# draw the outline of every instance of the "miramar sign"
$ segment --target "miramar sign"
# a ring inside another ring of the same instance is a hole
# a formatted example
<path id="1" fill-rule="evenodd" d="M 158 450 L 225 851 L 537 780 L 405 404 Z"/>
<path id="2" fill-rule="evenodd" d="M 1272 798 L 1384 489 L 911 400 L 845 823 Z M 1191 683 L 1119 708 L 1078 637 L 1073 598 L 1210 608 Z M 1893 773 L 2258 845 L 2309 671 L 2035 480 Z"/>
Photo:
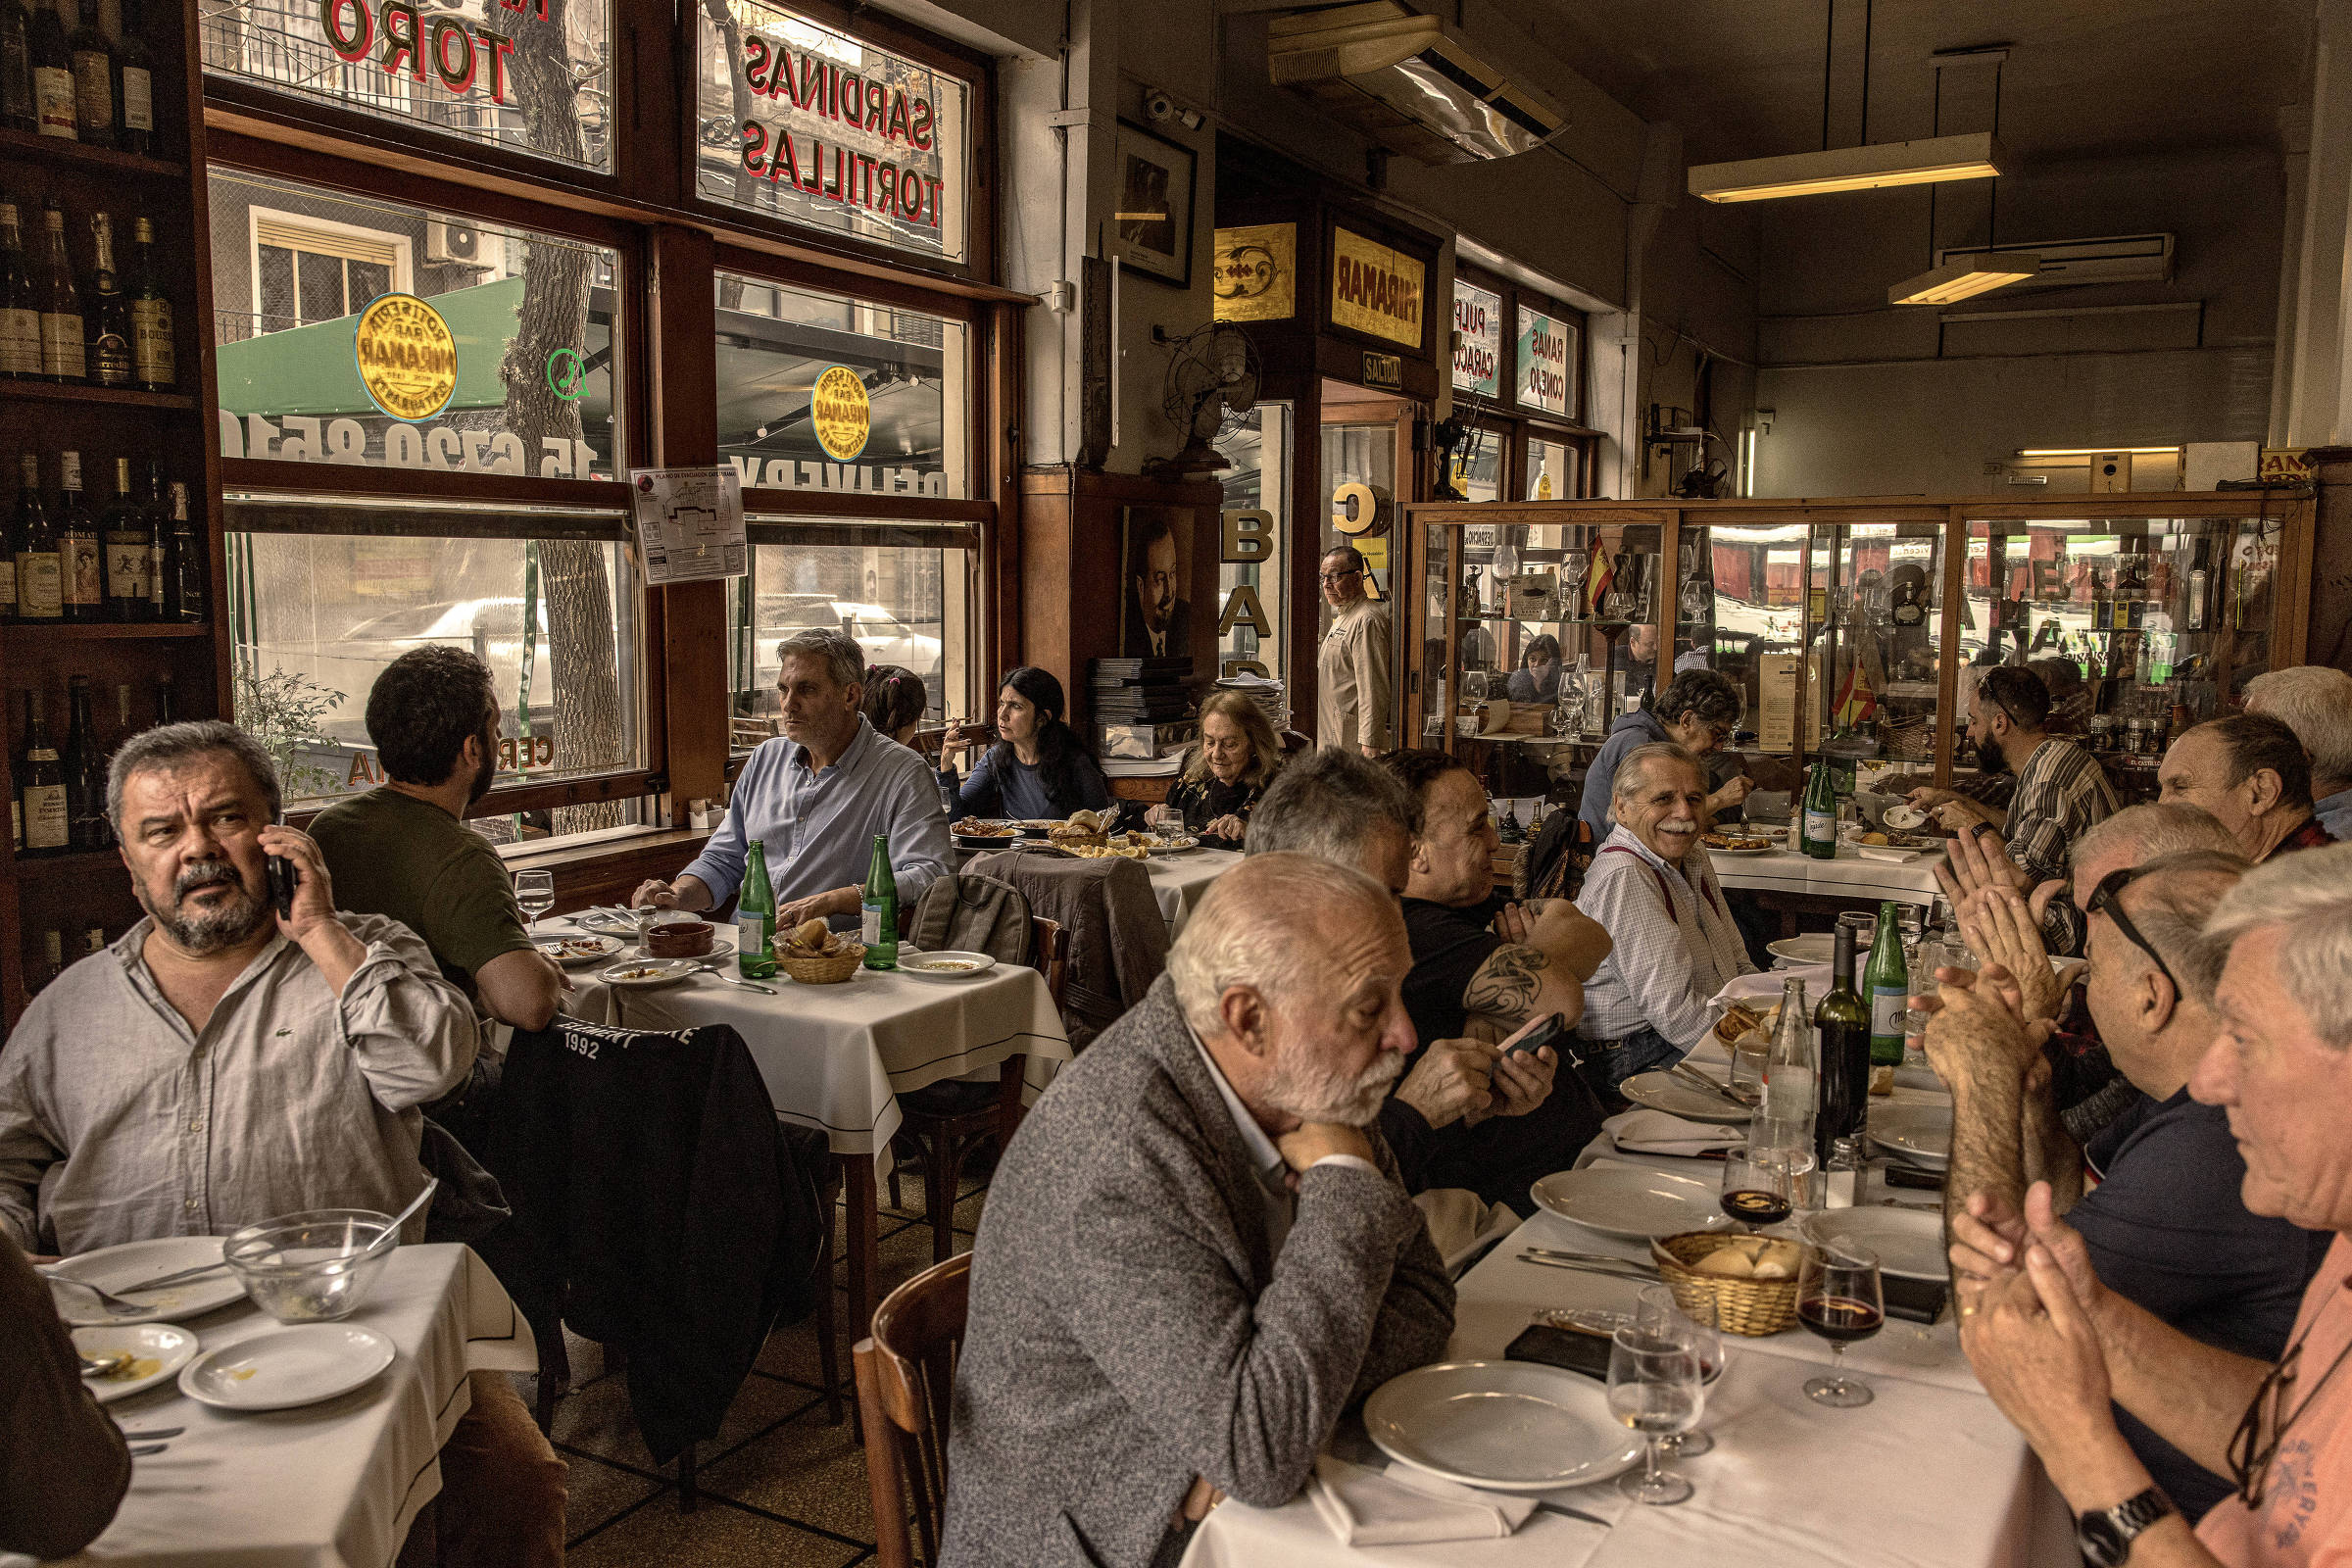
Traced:
<path id="1" fill-rule="evenodd" d="M 1423 268 L 1420 261 L 1338 226 L 1333 229 L 1331 318 L 1334 323 L 1419 350 L 1423 340 Z"/>
<path id="2" fill-rule="evenodd" d="M 430 419 L 446 408 L 458 386 L 458 348 L 447 320 L 427 302 L 411 294 L 390 293 L 378 296 L 359 314 L 354 340 L 354 355 L 362 386 L 377 409 L 396 419 L 414 423 Z"/>

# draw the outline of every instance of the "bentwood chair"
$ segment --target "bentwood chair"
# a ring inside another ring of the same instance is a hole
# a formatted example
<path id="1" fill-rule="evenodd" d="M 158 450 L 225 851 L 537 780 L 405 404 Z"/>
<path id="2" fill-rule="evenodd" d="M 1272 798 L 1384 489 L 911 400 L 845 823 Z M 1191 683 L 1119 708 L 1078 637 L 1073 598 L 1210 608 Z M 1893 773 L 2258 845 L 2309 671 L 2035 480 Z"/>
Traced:
<path id="1" fill-rule="evenodd" d="M 869 1337 L 855 1345 L 853 1355 L 877 1537 L 876 1559 L 881 1568 L 914 1568 L 908 1506 L 924 1563 L 937 1564 L 944 1517 L 952 1388 L 968 1311 L 970 1253 L 954 1256 L 900 1286 L 875 1309 Z"/>

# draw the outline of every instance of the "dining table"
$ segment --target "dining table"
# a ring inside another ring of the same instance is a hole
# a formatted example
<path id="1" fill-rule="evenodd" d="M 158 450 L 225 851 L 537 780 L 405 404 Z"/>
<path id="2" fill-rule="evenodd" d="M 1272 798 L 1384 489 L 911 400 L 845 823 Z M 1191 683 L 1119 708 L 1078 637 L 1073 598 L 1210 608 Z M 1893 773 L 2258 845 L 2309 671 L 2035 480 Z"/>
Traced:
<path id="1" fill-rule="evenodd" d="M 1164 922 L 1170 943 L 1179 935 L 1209 885 L 1243 858 L 1239 851 L 1202 847 L 1172 854 L 1152 854 L 1145 862 L 1154 901 Z M 957 850 L 956 863 L 958 870 L 975 855 L 998 851 Z M 1022 848 L 1027 841 L 1011 841 L 1001 848 Z"/>
<path id="2" fill-rule="evenodd" d="M 171 1380 L 108 1403 L 107 1410 L 128 1434 L 177 1431 L 154 1453 L 134 1457 L 130 1486 L 112 1523 L 84 1551 L 66 1562 L 121 1568 L 217 1568 L 222 1564 L 267 1564 L 270 1568 L 379 1568 L 394 1561 L 417 1513 L 442 1488 L 438 1451 L 469 1405 L 467 1375 L 471 1371 L 534 1372 L 538 1362 L 532 1332 L 483 1260 L 463 1245 L 398 1246 L 361 1306 L 344 1321 L 387 1336 L 397 1350 L 392 1365 L 356 1390 L 311 1405 L 264 1412 L 230 1411 L 198 1401 Z M 258 1307 L 243 1298 L 177 1322 L 198 1339 L 200 1354 L 238 1345 L 280 1326 Z M 0 1551 L 0 1565 L 31 1562 Z"/>

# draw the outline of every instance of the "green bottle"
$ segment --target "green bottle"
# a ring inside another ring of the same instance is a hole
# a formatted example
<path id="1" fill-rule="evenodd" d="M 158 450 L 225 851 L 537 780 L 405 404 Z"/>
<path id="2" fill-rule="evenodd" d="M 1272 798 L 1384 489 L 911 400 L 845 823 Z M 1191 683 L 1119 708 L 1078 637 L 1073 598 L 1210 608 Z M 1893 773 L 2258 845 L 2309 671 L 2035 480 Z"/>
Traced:
<path id="1" fill-rule="evenodd" d="M 1900 1065 L 1904 1058 L 1905 1023 L 1910 988 L 1895 902 L 1882 902 L 1864 982 L 1870 1015 L 1870 1061 L 1872 1066 Z"/>
<path id="2" fill-rule="evenodd" d="M 1836 858 L 1838 845 L 1838 811 L 1832 766 L 1826 761 L 1818 760 L 1809 769 L 1801 807 L 1800 829 L 1800 850 L 1806 857 L 1827 859 Z"/>
<path id="3" fill-rule="evenodd" d="M 898 894 L 890 859 L 887 834 L 876 834 L 868 874 L 861 893 L 862 939 L 865 949 L 863 964 L 867 969 L 895 970 L 898 946 Z"/>
<path id="4" fill-rule="evenodd" d="M 1833 984 L 1813 1013 L 1818 1039 L 1818 1109 L 1816 1119 L 1817 1168 L 1826 1170 L 1835 1142 L 1864 1133 L 1870 1071 L 1870 1014 L 1855 986 L 1854 930 L 1841 924 L 1834 930 Z"/>
<path id="5" fill-rule="evenodd" d="M 757 979 L 772 977 L 776 971 L 774 945 L 775 903 L 765 862 L 763 843 L 755 837 L 748 842 L 748 865 L 738 899 L 739 971 L 745 978 Z"/>

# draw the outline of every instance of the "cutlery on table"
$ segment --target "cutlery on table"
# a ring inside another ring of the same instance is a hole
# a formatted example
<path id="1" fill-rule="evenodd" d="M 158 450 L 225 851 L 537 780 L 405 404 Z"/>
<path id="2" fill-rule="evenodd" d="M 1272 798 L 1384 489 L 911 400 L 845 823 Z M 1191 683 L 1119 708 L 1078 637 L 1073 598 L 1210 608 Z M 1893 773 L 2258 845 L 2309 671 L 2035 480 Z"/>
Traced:
<path id="1" fill-rule="evenodd" d="M 79 1354 L 80 1375 L 85 1378 L 98 1378 L 115 1376 L 129 1365 L 133 1359 L 132 1353 L 125 1351 L 121 1351 L 95 1356 Z"/>
<path id="2" fill-rule="evenodd" d="M 76 1288 L 92 1295 L 111 1315 L 121 1315 L 144 1313 L 154 1310 L 153 1304 L 129 1301 L 113 1293 L 89 1283 L 48 1268 L 36 1267 L 35 1272 L 45 1280 Z"/>
<path id="3" fill-rule="evenodd" d="M 1637 1259 L 1608 1254 L 1602 1254 L 1557 1250 L 1528 1244 L 1522 1249 L 1525 1252 L 1548 1258 L 1598 1264 L 1631 1269 L 1651 1274 L 1659 1273 L 1655 1265 Z"/>
<path id="4" fill-rule="evenodd" d="M 1753 1109 L 1752 1105 L 1726 1087 L 1685 1063 L 1677 1063 L 1669 1069 L 1670 1074 L 1685 1083 L 1740 1109 Z"/>
<path id="5" fill-rule="evenodd" d="M 224 1260 L 219 1261 L 159 1276 L 121 1288 L 121 1293 L 125 1295 L 156 1291 L 226 1270 L 230 1265 Z"/>
<path id="6" fill-rule="evenodd" d="M 1536 1502 L 1537 1510 L 1561 1515 L 1599 1526 L 1605 1529 L 1611 1528 L 1609 1521 L 1576 1508 L 1539 1498 Z"/>
<path id="7" fill-rule="evenodd" d="M 172 1427 L 150 1431 L 122 1431 L 122 1436 L 128 1442 L 158 1442 L 171 1439 L 182 1435 L 185 1429 L 181 1427 Z"/>
<path id="8" fill-rule="evenodd" d="M 164 1452 L 169 1446 L 169 1443 L 155 1443 L 147 1445 L 130 1446 L 128 1450 L 131 1457 L 136 1458 L 148 1456 Z"/>
<path id="9" fill-rule="evenodd" d="M 1532 1252 L 1522 1251 L 1518 1256 L 1519 1261 L 1536 1265 L 1595 1274 L 1632 1283 L 1652 1284 L 1656 1277 L 1654 1271 L 1647 1273 L 1635 1272 L 1629 1267 L 1606 1267 L 1596 1264 L 1559 1259 L 1538 1255 Z"/>
<path id="10" fill-rule="evenodd" d="M 734 986 L 760 994 L 772 996 L 777 994 L 775 988 L 730 976 L 713 964 L 700 964 L 690 972 L 710 975 Z"/>

